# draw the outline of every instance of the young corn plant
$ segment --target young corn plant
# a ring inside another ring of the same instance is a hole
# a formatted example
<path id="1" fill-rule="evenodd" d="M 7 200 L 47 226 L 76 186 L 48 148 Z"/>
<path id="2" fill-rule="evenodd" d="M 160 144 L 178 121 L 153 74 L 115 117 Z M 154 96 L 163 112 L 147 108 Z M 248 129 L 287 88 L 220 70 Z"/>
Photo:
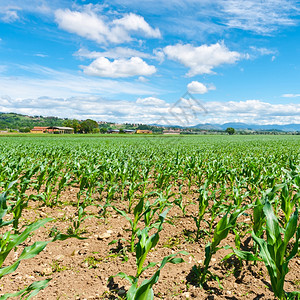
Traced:
<path id="1" fill-rule="evenodd" d="M 138 224 L 141 219 L 144 218 L 145 226 L 151 228 L 155 225 L 151 224 L 156 212 L 159 208 L 155 201 L 152 205 L 147 200 L 145 204 L 143 197 L 137 204 L 134 209 L 133 214 L 133 219 L 132 219 L 128 216 L 126 212 L 114 207 L 112 208 L 115 210 L 129 221 L 131 228 L 131 237 L 129 242 L 130 244 L 130 252 L 134 252 L 135 250 L 135 241 L 137 236 L 138 230 L 139 232 Z"/>
<path id="2" fill-rule="evenodd" d="M 51 220 L 50 217 L 42 220 L 37 221 L 26 227 L 24 231 L 18 234 L 13 234 L 11 230 L 7 230 L 3 235 L 0 235 L 0 279 L 4 276 L 13 272 L 17 269 L 19 265 L 22 260 L 31 258 L 35 256 L 41 252 L 46 246 L 50 241 L 36 242 L 30 246 L 25 247 L 20 255 L 15 262 L 9 265 L 3 267 L 4 262 L 11 251 L 16 247 L 25 241 L 30 235 L 33 232 Z M 36 282 L 23 290 L 16 293 L 10 294 L 5 294 L 0 297 L 1 300 L 10 297 L 15 297 L 21 295 L 29 295 L 27 299 L 37 294 L 38 291 L 46 287 L 49 280 L 45 280 L 43 281 Z M 6 200 L 8 191 L 6 191 L 0 195 L 0 228 L 7 226 L 13 223 L 14 220 L 5 221 L 4 219 L 10 209 L 8 205 Z M 9 190 L 12 185 L 10 185 L 8 189 Z"/>
<path id="3" fill-rule="evenodd" d="M 269 201 L 266 201 L 263 210 L 266 217 L 266 240 L 259 237 L 252 231 L 252 237 L 259 246 L 260 251 L 259 254 L 266 266 L 269 274 L 273 291 L 276 297 L 281 300 L 290 299 L 298 299 L 300 292 L 285 292 L 284 287 L 285 275 L 289 272 L 288 263 L 297 253 L 299 245 L 300 231 L 300 226 L 298 226 L 298 209 L 296 209 L 289 219 L 289 220 L 284 228 L 280 226 L 277 218 L 274 213 L 272 206 Z M 291 250 L 288 250 L 288 246 L 292 241 L 295 237 Z"/>
<path id="4" fill-rule="evenodd" d="M 196 240 L 199 240 L 202 229 L 201 228 L 201 222 L 203 218 L 209 203 L 208 200 L 208 193 L 207 184 L 208 186 L 207 180 L 204 185 L 200 187 L 199 191 L 198 206 L 198 212 L 197 216 L 194 216 L 193 218 L 196 224 L 197 229 L 196 236 Z"/>
<path id="5" fill-rule="evenodd" d="M 121 278 L 126 279 L 130 282 L 131 286 L 126 295 L 126 300 L 143 300 L 141 299 L 154 300 L 154 293 L 152 288 L 154 284 L 158 281 L 160 273 L 163 267 L 168 263 L 176 264 L 184 262 L 183 258 L 174 257 L 179 253 L 184 254 L 189 254 L 183 251 L 178 253 L 169 255 L 163 258 L 163 259 L 160 263 L 150 262 L 147 266 L 143 267 L 148 254 L 157 244 L 159 240 L 159 233 L 162 229 L 162 226 L 165 220 L 168 210 L 165 210 L 159 217 L 159 225 L 156 232 L 153 235 L 149 236 L 149 230 L 148 226 L 143 229 L 138 231 L 138 238 L 139 240 L 136 247 L 136 260 L 137 270 L 135 276 L 131 276 L 121 272 L 113 276 L 111 276 L 109 280 L 117 276 Z M 138 282 L 141 275 L 144 271 L 156 265 L 160 264 L 158 269 L 151 278 L 143 281 L 139 287 Z"/>
<path id="6" fill-rule="evenodd" d="M 294 208 L 297 202 L 300 198 L 300 192 L 297 193 L 293 195 L 293 190 L 289 187 L 287 183 L 283 186 L 280 197 L 281 208 L 284 213 L 285 217 L 285 223 L 287 224 L 292 214 Z"/>
<path id="7" fill-rule="evenodd" d="M 3 266 L 7 257 L 10 253 L 12 251 L 21 244 L 25 242 L 32 233 L 53 219 L 49 218 L 44 218 L 46 219 L 39 220 L 25 227 L 25 229 L 21 232 L 13 233 L 12 230 L 7 230 L 2 234 L 0 234 L 0 280 L 4 276 L 13 272 L 17 269 L 21 261 L 27 259 L 32 258 L 39 254 L 50 242 L 60 240 L 64 240 L 70 237 L 77 237 L 75 236 L 60 234 L 56 234 L 52 240 L 48 241 L 39 241 L 25 247 L 17 259 L 10 265 Z M 4 300 L 13 297 L 21 296 L 22 300 L 27 295 L 26 299 L 29 299 L 37 294 L 41 290 L 48 286 L 49 279 L 35 282 L 26 288 L 15 293 L 5 294 L 0 297 L 0 300 Z M 7 214 L 13 210 L 13 208 L 7 204 L 7 195 L 15 182 L 14 182 L 9 185 L 7 190 L 0 195 L 0 228 L 13 224 L 14 220 L 15 219 L 7 220 Z"/>
<path id="8" fill-rule="evenodd" d="M 230 214 L 230 206 L 227 212 L 221 219 L 214 230 L 212 241 L 207 244 L 205 248 L 205 257 L 204 266 L 202 271 L 202 275 L 200 275 L 199 281 L 199 285 L 202 286 L 205 284 L 208 274 L 209 274 L 218 281 L 218 277 L 214 276 L 209 270 L 209 266 L 213 255 L 220 249 L 219 245 L 227 236 L 230 230 L 234 228 L 236 225 L 237 218 L 242 214 L 245 208 L 241 209 L 237 209 L 237 210 Z"/>

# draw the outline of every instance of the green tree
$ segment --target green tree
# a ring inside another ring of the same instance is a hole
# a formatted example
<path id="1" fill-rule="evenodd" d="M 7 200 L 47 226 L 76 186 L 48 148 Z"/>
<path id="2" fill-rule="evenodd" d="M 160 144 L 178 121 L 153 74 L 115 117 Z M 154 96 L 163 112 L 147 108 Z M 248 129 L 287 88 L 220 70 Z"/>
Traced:
<path id="1" fill-rule="evenodd" d="M 107 133 L 107 128 L 101 127 L 100 129 L 100 133 Z"/>
<path id="2" fill-rule="evenodd" d="M 80 131 L 80 127 L 81 127 L 79 122 L 77 121 L 79 120 L 73 119 L 72 121 L 72 125 L 69 127 L 72 127 L 74 129 L 74 133 L 76 133 Z"/>
<path id="3" fill-rule="evenodd" d="M 30 132 L 30 128 L 28 127 L 24 127 L 26 128 L 21 128 L 20 127 L 19 132 L 24 133 L 29 133 Z"/>
<path id="4" fill-rule="evenodd" d="M 79 124 L 78 120 L 74 119 L 72 120 L 68 119 L 64 121 L 63 124 L 64 126 L 73 128 L 74 129 L 74 133 L 76 133 L 80 131 L 80 122 Z"/>
<path id="5" fill-rule="evenodd" d="M 94 131 L 94 129 L 98 129 L 99 127 L 97 122 L 93 120 L 89 119 L 88 119 L 84 121 L 80 124 L 81 126 L 81 131 L 85 133 L 90 133 Z"/>
<path id="6" fill-rule="evenodd" d="M 231 127 L 229 127 L 225 130 L 229 135 L 233 135 L 235 133 L 235 129 Z"/>

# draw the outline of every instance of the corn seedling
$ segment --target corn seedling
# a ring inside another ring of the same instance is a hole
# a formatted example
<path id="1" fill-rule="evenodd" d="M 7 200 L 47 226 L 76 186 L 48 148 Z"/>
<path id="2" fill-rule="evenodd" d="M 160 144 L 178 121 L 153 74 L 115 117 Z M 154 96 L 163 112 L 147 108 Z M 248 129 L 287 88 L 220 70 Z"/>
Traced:
<path id="1" fill-rule="evenodd" d="M 239 209 L 238 209 L 234 212 L 231 214 L 229 214 L 230 207 L 228 211 L 217 224 L 216 228 L 214 230 L 212 241 L 207 244 L 205 248 L 205 257 L 204 266 L 199 281 L 199 285 L 202 286 L 205 282 L 208 274 L 212 275 L 217 281 L 219 279 L 209 271 L 209 267 L 212 256 L 221 248 L 217 247 L 219 246 L 220 242 L 226 238 L 230 230 L 235 227 L 237 219 L 241 213 L 242 213 L 245 208 L 243 210 Z"/>
<path id="2" fill-rule="evenodd" d="M 182 258 L 174 257 L 178 254 L 172 254 L 165 257 L 163 259 L 160 263 L 160 266 L 153 276 L 149 279 L 143 281 L 139 287 L 138 285 L 138 281 L 142 273 L 146 270 L 158 264 L 153 262 L 144 267 L 144 263 L 150 250 L 156 246 L 159 240 L 159 233 L 162 229 L 162 226 L 166 217 L 168 210 L 165 210 L 159 217 L 159 225 L 156 232 L 153 235 L 149 236 L 149 230 L 148 226 L 143 229 L 138 231 L 138 238 L 139 240 L 136 247 L 136 258 L 137 270 L 135 276 L 126 275 L 125 273 L 121 272 L 114 276 L 110 277 L 110 278 L 117 276 L 126 279 L 130 282 L 131 286 L 126 295 L 127 300 L 136 300 L 147 299 L 151 300 L 154 299 L 154 293 L 152 287 L 158 280 L 162 268 L 168 263 L 178 264 L 183 262 Z M 185 252 L 178 252 L 182 254 L 188 254 Z"/>
<path id="3" fill-rule="evenodd" d="M 18 234 L 13 234 L 10 230 L 6 231 L 3 235 L 0 235 L 0 279 L 4 276 L 13 272 L 17 269 L 19 265 L 22 260 L 31 258 L 35 256 L 41 252 L 45 248 L 49 241 L 36 242 L 30 246 L 25 247 L 20 255 L 15 262 L 10 265 L 3 267 L 5 260 L 10 252 L 16 247 L 25 241 L 29 236 L 33 232 L 51 220 L 50 217 L 42 220 L 37 221 L 26 227 L 24 231 Z M 13 294 L 9 294 L 3 295 L 0 299 L 7 299 L 8 297 L 31 294 L 28 299 L 41 289 L 45 288 L 47 286 L 48 280 L 38 282 L 17 293 Z M 13 223 L 13 220 L 8 221 L 4 221 L 4 217 L 5 217 L 9 209 L 6 199 L 7 195 L 7 191 L 0 195 L 0 227 L 8 226 L 9 224 Z M 7 188 L 10 189 L 12 185 Z"/>
<path id="4" fill-rule="evenodd" d="M 276 297 L 277 297 L 281 300 L 288 299 L 296 299 L 300 294 L 299 292 L 284 292 L 284 283 L 285 277 L 289 270 L 288 265 L 289 261 L 297 254 L 299 244 L 300 232 L 300 227 L 297 225 L 298 221 L 298 209 L 292 214 L 284 229 L 280 227 L 279 222 L 274 213 L 272 206 L 269 201 L 266 201 L 263 209 L 266 216 L 266 240 L 260 238 L 253 232 L 252 234 L 253 238 L 259 246 L 260 251 L 259 254 L 267 267 L 270 278 L 273 291 Z M 290 251 L 288 251 L 288 245 L 295 235 L 295 241 Z"/>
<path id="5" fill-rule="evenodd" d="M 145 226 L 149 227 L 155 215 L 155 213 L 159 208 L 159 206 L 155 205 L 156 204 L 150 205 L 149 201 L 144 202 L 144 201 L 143 197 L 137 204 L 134 209 L 133 214 L 134 215 L 133 219 L 130 218 L 126 213 L 126 212 L 119 209 L 115 207 L 113 207 L 115 210 L 129 221 L 131 228 L 131 238 L 129 244 L 130 242 L 130 252 L 134 252 L 135 248 L 135 241 L 139 230 L 138 225 L 138 223 L 143 217 L 145 222 Z"/>

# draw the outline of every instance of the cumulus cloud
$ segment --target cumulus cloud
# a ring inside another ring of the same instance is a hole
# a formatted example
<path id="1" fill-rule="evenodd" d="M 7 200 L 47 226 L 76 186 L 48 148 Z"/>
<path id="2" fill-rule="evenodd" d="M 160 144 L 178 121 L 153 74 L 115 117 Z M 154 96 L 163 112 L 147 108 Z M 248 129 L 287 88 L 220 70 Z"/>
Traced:
<path id="1" fill-rule="evenodd" d="M 128 13 L 130 14 L 127 14 L 123 17 L 119 19 L 114 20 L 112 23 L 118 27 L 124 28 L 127 31 L 134 31 L 138 32 L 139 31 L 145 34 L 146 36 L 156 38 L 160 38 L 161 34 L 158 28 L 153 29 L 144 19 L 143 17 L 132 13 Z"/>
<path id="2" fill-rule="evenodd" d="M 117 122 L 150 123 L 161 115 L 167 113 L 169 106 L 167 103 L 162 100 L 156 99 L 158 104 L 159 101 L 160 105 L 149 105 L 150 102 L 141 100 L 134 102 L 135 101 L 117 100 L 110 100 L 97 96 L 75 96 L 77 97 L 61 98 L 41 97 L 37 98 L 15 99 L 8 97 L 0 97 L 0 112 L 10 112 L 12 111 L 25 114 L 34 115 L 56 116 L 81 119 L 92 118 L 96 120 L 100 120 Z"/>
<path id="3" fill-rule="evenodd" d="M 210 74 L 214 73 L 212 69 L 221 65 L 226 64 L 232 64 L 239 60 L 242 56 L 237 52 L 231 51 L 226 47 L 224 43 L 215 43 L 217 44 L 207 45 L 205 44 L 195 48 L 192 44 L 179 44 L 171 46 L 171 45 L 164 48 L 164 52 L 170 60 L 178 61 L 190 69 L 186 75 L 190 77 L 200 74 Z"/>
<path id="4" fill-rule="evenodd" d="M 108 21 L 106 16 L 98 14 L 92 10 L 90 6 L 84 11 L 72 11 L 69 9 L 59 9 L 55 11 L 55 18 L 60 28 L 61 28 L 67 31 L 96 42 L 100 44 L 114 43 L 118 44 L 119 43 L 127 42 L 132 40 L 131 33 L 136 33 L 147 37 L 156 38 L 162 37 L 158 28 L 153 28 L 145 21 L 143 17 L 132 13 L 126 14 L 121 18 Z"/>
<path id="5" fill-rule="evenodd" d="M 137 80 L 140 82 L 145 82 L 149 81 L 149 79 L 142 76 L 139 76 Z"/>
<path id="6" fill-rule="evenodd" d="M 165 101 L 156 97 L 151 97 L 139 98 L 135 101 L 106 99 L 100 96 L 94 95 L 78 95 L 74 97 L 48 97 L 26 98 L 22 99 L 5 96 L 0 97 L 0 112 L 15 112 L 32 115 L 56 116 L 81 119 L 92 118 L 96 120 L 111 121 L 121 123 L 131 122 L 132 123 L 151 123 L 175 125 L 192 125 L 208 123 L 244 122 L 250 124 L 283 124 L 300 123 L 300 104 L 273 104 L 258 100 L 235 101 L 221 102 L 219 101 L 202 103 L 208 113 L 204 113 L 203 107 L 198 107 L 198 105 L 191 106 L 190 103 L 184 103 L 184 99 L 178 105 L 178 101 L 170 102 Z M 189 118 L 187 123 L 185 118 Z"/>
<path id="7" fill-rule="evenodd" d="M 85 74 L 93 76 L 105 77 L 116 78 L 121 78 L 130 77 L 134 76 L 141 75 L 145 76 L 155 74 L 156 70 L 155 66 L 149 65 L 139 57 L 133 57 L 129 59 L 122 59 L 111 61 L 104 57 L 100 57 L 95 60 L 88 66 L 81 66 Z"/>
<path id="8" fill-rule="evenodd" d="M 208 92 L 210 90 L 215 90 L 215 87 L 213 85 L 209 86 L 207 86 L 200 82 L 196 81 L 191 81 L 187 86 L 188 92 L 192 94 L 204 94 Z"/>
<path id="9" fill-rule="evenodd" d="M 151 106 L 166 105 L 166 102 L 165 101 L 155 97 L 148 97 L 144 98 L 138 98 L 136 101 L 137 104 L 142 104 L 147 106 L 149 105 Z"/>
<path id="10" fill-rule="evenodd" d="M 253 123 L 262 124 L 279 124 L 300 123 L 300 104 L 295 104 L 291 103 L 287 104 L 274 104 L 266 102 L 259 100 L 247 100 L 245 101 L 238 101 L 218 102 L 214 102 L 206 103 L 206 107 L 209 112 L 210 117 L 215 120 L 216 123 L 220 123 L 224 120 L 229 120 L 235 122 L 241 122 L 253 124 Z"/>

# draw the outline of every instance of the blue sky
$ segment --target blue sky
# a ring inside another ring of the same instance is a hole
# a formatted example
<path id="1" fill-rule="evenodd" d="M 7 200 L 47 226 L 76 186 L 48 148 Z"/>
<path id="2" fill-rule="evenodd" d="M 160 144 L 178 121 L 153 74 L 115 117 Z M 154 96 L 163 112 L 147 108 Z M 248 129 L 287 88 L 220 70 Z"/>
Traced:
<path id="1" fill-rule="evenodd" d="M 0 4 L 0 111 L 37 115 L 53 116 L 83 119 L 90 118 L 101 121 L 152 123 L 164 123 L 186 125 L 210 123 L 241 122 L 263 124 L 277 124 L 300 123 L 300 2 L 295 0 L 182 0 L 159 1 L 115 0 L 106 1 L 28 0 L 2 0 Z"/>

